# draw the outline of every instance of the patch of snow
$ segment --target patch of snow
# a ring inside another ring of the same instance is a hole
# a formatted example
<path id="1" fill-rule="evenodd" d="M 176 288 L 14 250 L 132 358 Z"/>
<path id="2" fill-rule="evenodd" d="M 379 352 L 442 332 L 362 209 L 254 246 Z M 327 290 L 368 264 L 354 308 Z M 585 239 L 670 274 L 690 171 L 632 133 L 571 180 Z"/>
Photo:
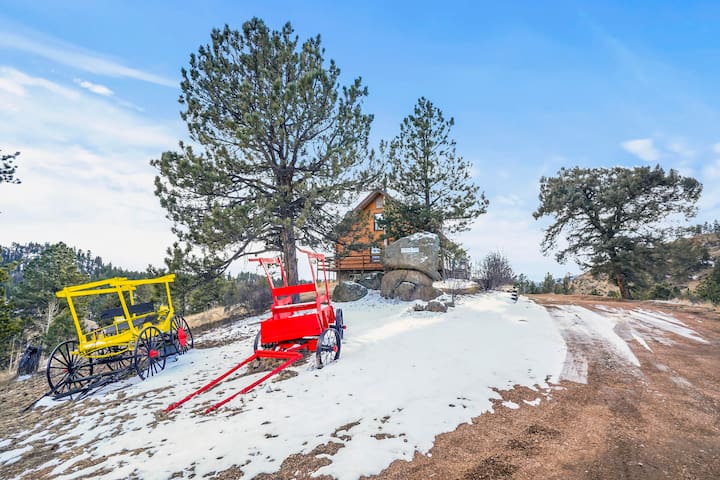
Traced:
<path id="1" fill-rule="evenodd" d="M 698 342 L 707 344 L 708 342 L 702 338 L 694 331 L 689 328 L 681 321 L 669 315 L 658 312 L 653 312 L 640 309 L 634 309 L 631 313 L 634 320 L 664 331 L 673 333 L 686 338 L 694 340 Z"/>
<path id="2" fill-rule="evenodd" d="M 614 316 L 603 315 L 576 305 L 560 305 L 553 311 L 553 315 L 558 319 L 561 328 L 573 334 L 585 336 L 590 339 L 604 343 L 623 361 L 636 366 L 640 366 L 640 362 L 627 344 L 615 331 L 615 327 L 618 321 Z"/>
<path id="3" fill-rule="evenodd" d="M 588 370 L 588 360 L 581 354 L 568 351 L 568 354 L 564 362 L 561 375 L 561 379 L 570 381 L 576 383 L 587 384 Z"/>
<path id="4" fill-rule="evenodd" d="M 694 386 L 688 380 L 682 377 L 676 376 L 674 376 L 670 378 L 675 384 L 683 388 L 688 389 L 690 389 Z"/>
<path id="5" fill-rule="evenodd" d="M 647 343 L 642 337 L 637 334 L 637 332 L 633 331 L 632 333 L 632 337 L 646 349 L 651 352 L 652 352 L 652 350 Z"/>
<path id="6" fill-rule="evenodd" d="M 531 401 L 525 400 L 522 401 L 528 405 L 535 406 L 541 405 L 540 404 L 541 402 L 541 398 L 539 397 L 534 400 Z"/>
<path id="7" fill-rule="evenodd" d="M 32 451 L 33 447 L 29 446 L 25 446 L 25 447 L 4 452 L 0 453 L 0 464 L 9 465 L 14 463 L 22 459 L 24 453 Z"/>
<path id="8" fill-rule="evenodd" d="M 504 401 L 503 400 L 502 405 L 510 409 L 519 409 L 520 407 L 519 405 L 511 401 Z"/>
<path id="9" fill-rule="evenodd" d="M 477 283 L 469 280 L 463 279 L 457 279 L 449 278 L 441 281 L 437 281 L 433 283 L 433 287 L 440 289 L 467 289 L 477 287 L 478 285 Z"/>

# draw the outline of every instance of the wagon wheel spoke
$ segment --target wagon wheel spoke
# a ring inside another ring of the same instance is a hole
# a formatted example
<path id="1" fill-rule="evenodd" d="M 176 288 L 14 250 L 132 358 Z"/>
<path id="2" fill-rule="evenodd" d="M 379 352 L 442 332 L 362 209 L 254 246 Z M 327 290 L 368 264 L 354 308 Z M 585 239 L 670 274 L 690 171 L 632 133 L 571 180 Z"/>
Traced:
<path id="1" fill-rule="evenodd" d="M 77 353 L 77 341 L 71 340 L 60 344 L 52 351 L 48 360 L 46 375 L 51 390 L 56 394 L 64 393 L 82 387 L 86 382 L 86 378 L 92 375 L 93 371 L 93 364 L 88 358 L 84 357 Z"/>
<path id="2" fill-rule="evenodd" d="M 185 353 L 194 346 L 194 342 L 191 330 L 190 330 L 189 326 L 184 318 L 180 316 L 172 319 L 171 326 L 171 332 L 172 342 L 176 353 L 181 355 Z"/>
<path id="3" fill-rule="evenodd" d="M 340 355 L 341 343 L 340 333 L 334 328 L 328 328 L 322 332 L 317 342 L 316 361 L 316 368 L 322 368 L 331 362 L 338 359 Z"/>
<path id="4" fill-rule="evenodd" d="M 157 327 L 149 326 L 141 331 L 136 342 L 134 353 L 134 363 L 137 374 L 141 379 L 145 379 L 156 374 L 164 369 L 166 360 L 165 349 L 165 343 L 161 332 Z"/>

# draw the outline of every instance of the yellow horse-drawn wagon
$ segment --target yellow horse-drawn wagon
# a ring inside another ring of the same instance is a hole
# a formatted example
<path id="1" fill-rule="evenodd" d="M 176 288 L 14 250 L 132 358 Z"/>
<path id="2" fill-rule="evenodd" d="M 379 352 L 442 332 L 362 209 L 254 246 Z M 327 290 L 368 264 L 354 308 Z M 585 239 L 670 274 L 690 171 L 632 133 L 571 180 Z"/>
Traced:
<path id="1" fill-rule="evenodd" d="M 67 287 L 56 293 L 57 297 L 66 299 L 77 333 L 77 340 L 66 341 L 56 346 L 50 355 L 47 366 L 47 378 L 51 391 L 56 398 L 86 392 L 133 372 L 143 379 L 164 370 L 167 356 L 183 354 L 193 346 L 193 338 L 189 326 L 183 317 L 176 315 L 172 303 L 170 285 L 175 279 L 174 273 L 156 278 L 135 280 L 120 277 Z M 81 297 L 111 296 L 102 300 L 115 306 L 104 311 L 92 322 L 83 322 L 78 318 L 77 305 Z M 154 288 L 154 297 L 164 298 L 157 307 L 155 302 L 140 302 L 137 293 L 138 287 Z"/>

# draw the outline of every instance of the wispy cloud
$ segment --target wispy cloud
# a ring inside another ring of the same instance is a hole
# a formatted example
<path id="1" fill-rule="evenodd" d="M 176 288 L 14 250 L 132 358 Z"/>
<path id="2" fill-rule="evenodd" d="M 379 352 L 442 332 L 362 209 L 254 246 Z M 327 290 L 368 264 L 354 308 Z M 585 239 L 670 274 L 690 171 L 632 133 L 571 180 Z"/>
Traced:
<path id="1" fill-rule="evenodd" d="M 104 96 L 112 96 L 114 93 L 110 88 L 100 84 L 96 84 L 91 82 L 82 80 L 75 77 L 74 82 L 81 87 L 86 89 L 94 93 Z"/>
<path id="2" fill-rule="evenodd" d="M 713 151 L 716 153 L 720 154 L 720 142 L 718 143 L 716 143 L 713 147 Z"/>
<path id="3" fill-rule="evenodd" d="M 711 163 L 706 166 L 703 170 L 703 175 L 706 180 L 713 180 L 715 181 L 720 180 L 720 158 Z"/>
<path id="4" fill-rule="evenodd" d="M 656 148 L 652 139 L 645 138 L 647 139 L 638 139 L 628 140 L 621 143 L 622 148 L 641 159 L 648 162 L 654 162 L 660 157 L 660 153 Z"/>
<path id="5" fill-rule="evenodd" d="M 155 74 L 143 71 L 106 58 L 101 54 L 84 49 L 56 38 L 33 32 L 18 33 L 0 30 L 0 48 L 19 51 L 42 57 L 52 61 L 84 71 L 99 75 L 129 78 L 160 85 L 171 87 L 178 87 L 177 81 Z"/>
<path id="6" fill-rule="evenodd" d="M 687 158 L 691 158 L 696 155 L 696 151 L 689 147 L 685 142 L 681 140 L 670 142 L 667 146 L 667 150 L 681 157 Z"/>
<path id="7" fill-rule="evenodd" d="M 153 179 L 156 173 L 148 161 L 176 145 L 183 129 L 173 121 L 158 122 L 138 113 L 118 106 L 114 97 L 101 96 L 72 85 L 66 86 L 7 67 L 0 68 L 0 148 L 22 152 L 16 163 L 23 183 L 3 188 L 0 194 L 0 244 L 31 241 L 48 242 L 64 241 L 79 248 L 88 249 L 114 263 L 141 270 L 149 264 L 161 265 L 165 250 L 172 240 L 169 223 L 154 193 Z"/>

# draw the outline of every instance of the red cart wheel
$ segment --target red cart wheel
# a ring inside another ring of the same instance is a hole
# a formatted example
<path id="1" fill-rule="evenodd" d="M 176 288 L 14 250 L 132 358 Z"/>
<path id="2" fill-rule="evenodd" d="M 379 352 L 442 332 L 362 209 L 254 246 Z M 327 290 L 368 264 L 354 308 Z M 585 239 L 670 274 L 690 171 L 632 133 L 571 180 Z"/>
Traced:
<path id="1" fill-rule="evenodd" d="M 338 359 L 340 355 L 341 343 L 341 339 L 340 334 L 336 328 L 328 328 L 322 332 L 317 342 L 316 359 L 316 367 L 319 369 L 333 361 Z"/>
<path id="2" fill-rule="evenodd" d="M 192 333 L 184 317 L 176 316 L 171 320 L 171 339 L 176 352 L 181 355 L 187 352 L 188 350 L 193 348 L 194 344 Z"/>
<path id="3" fill-rule="evenodd" d="M 138 375 L 143 380 L 163 370 L 165 366 L 166 359 L 165 350 L 165 343 L 161 331 L 157 328 L 152 326 L 148 326 L 140 332 L 136 344 L 134 354 L 134 365 Z"/>

